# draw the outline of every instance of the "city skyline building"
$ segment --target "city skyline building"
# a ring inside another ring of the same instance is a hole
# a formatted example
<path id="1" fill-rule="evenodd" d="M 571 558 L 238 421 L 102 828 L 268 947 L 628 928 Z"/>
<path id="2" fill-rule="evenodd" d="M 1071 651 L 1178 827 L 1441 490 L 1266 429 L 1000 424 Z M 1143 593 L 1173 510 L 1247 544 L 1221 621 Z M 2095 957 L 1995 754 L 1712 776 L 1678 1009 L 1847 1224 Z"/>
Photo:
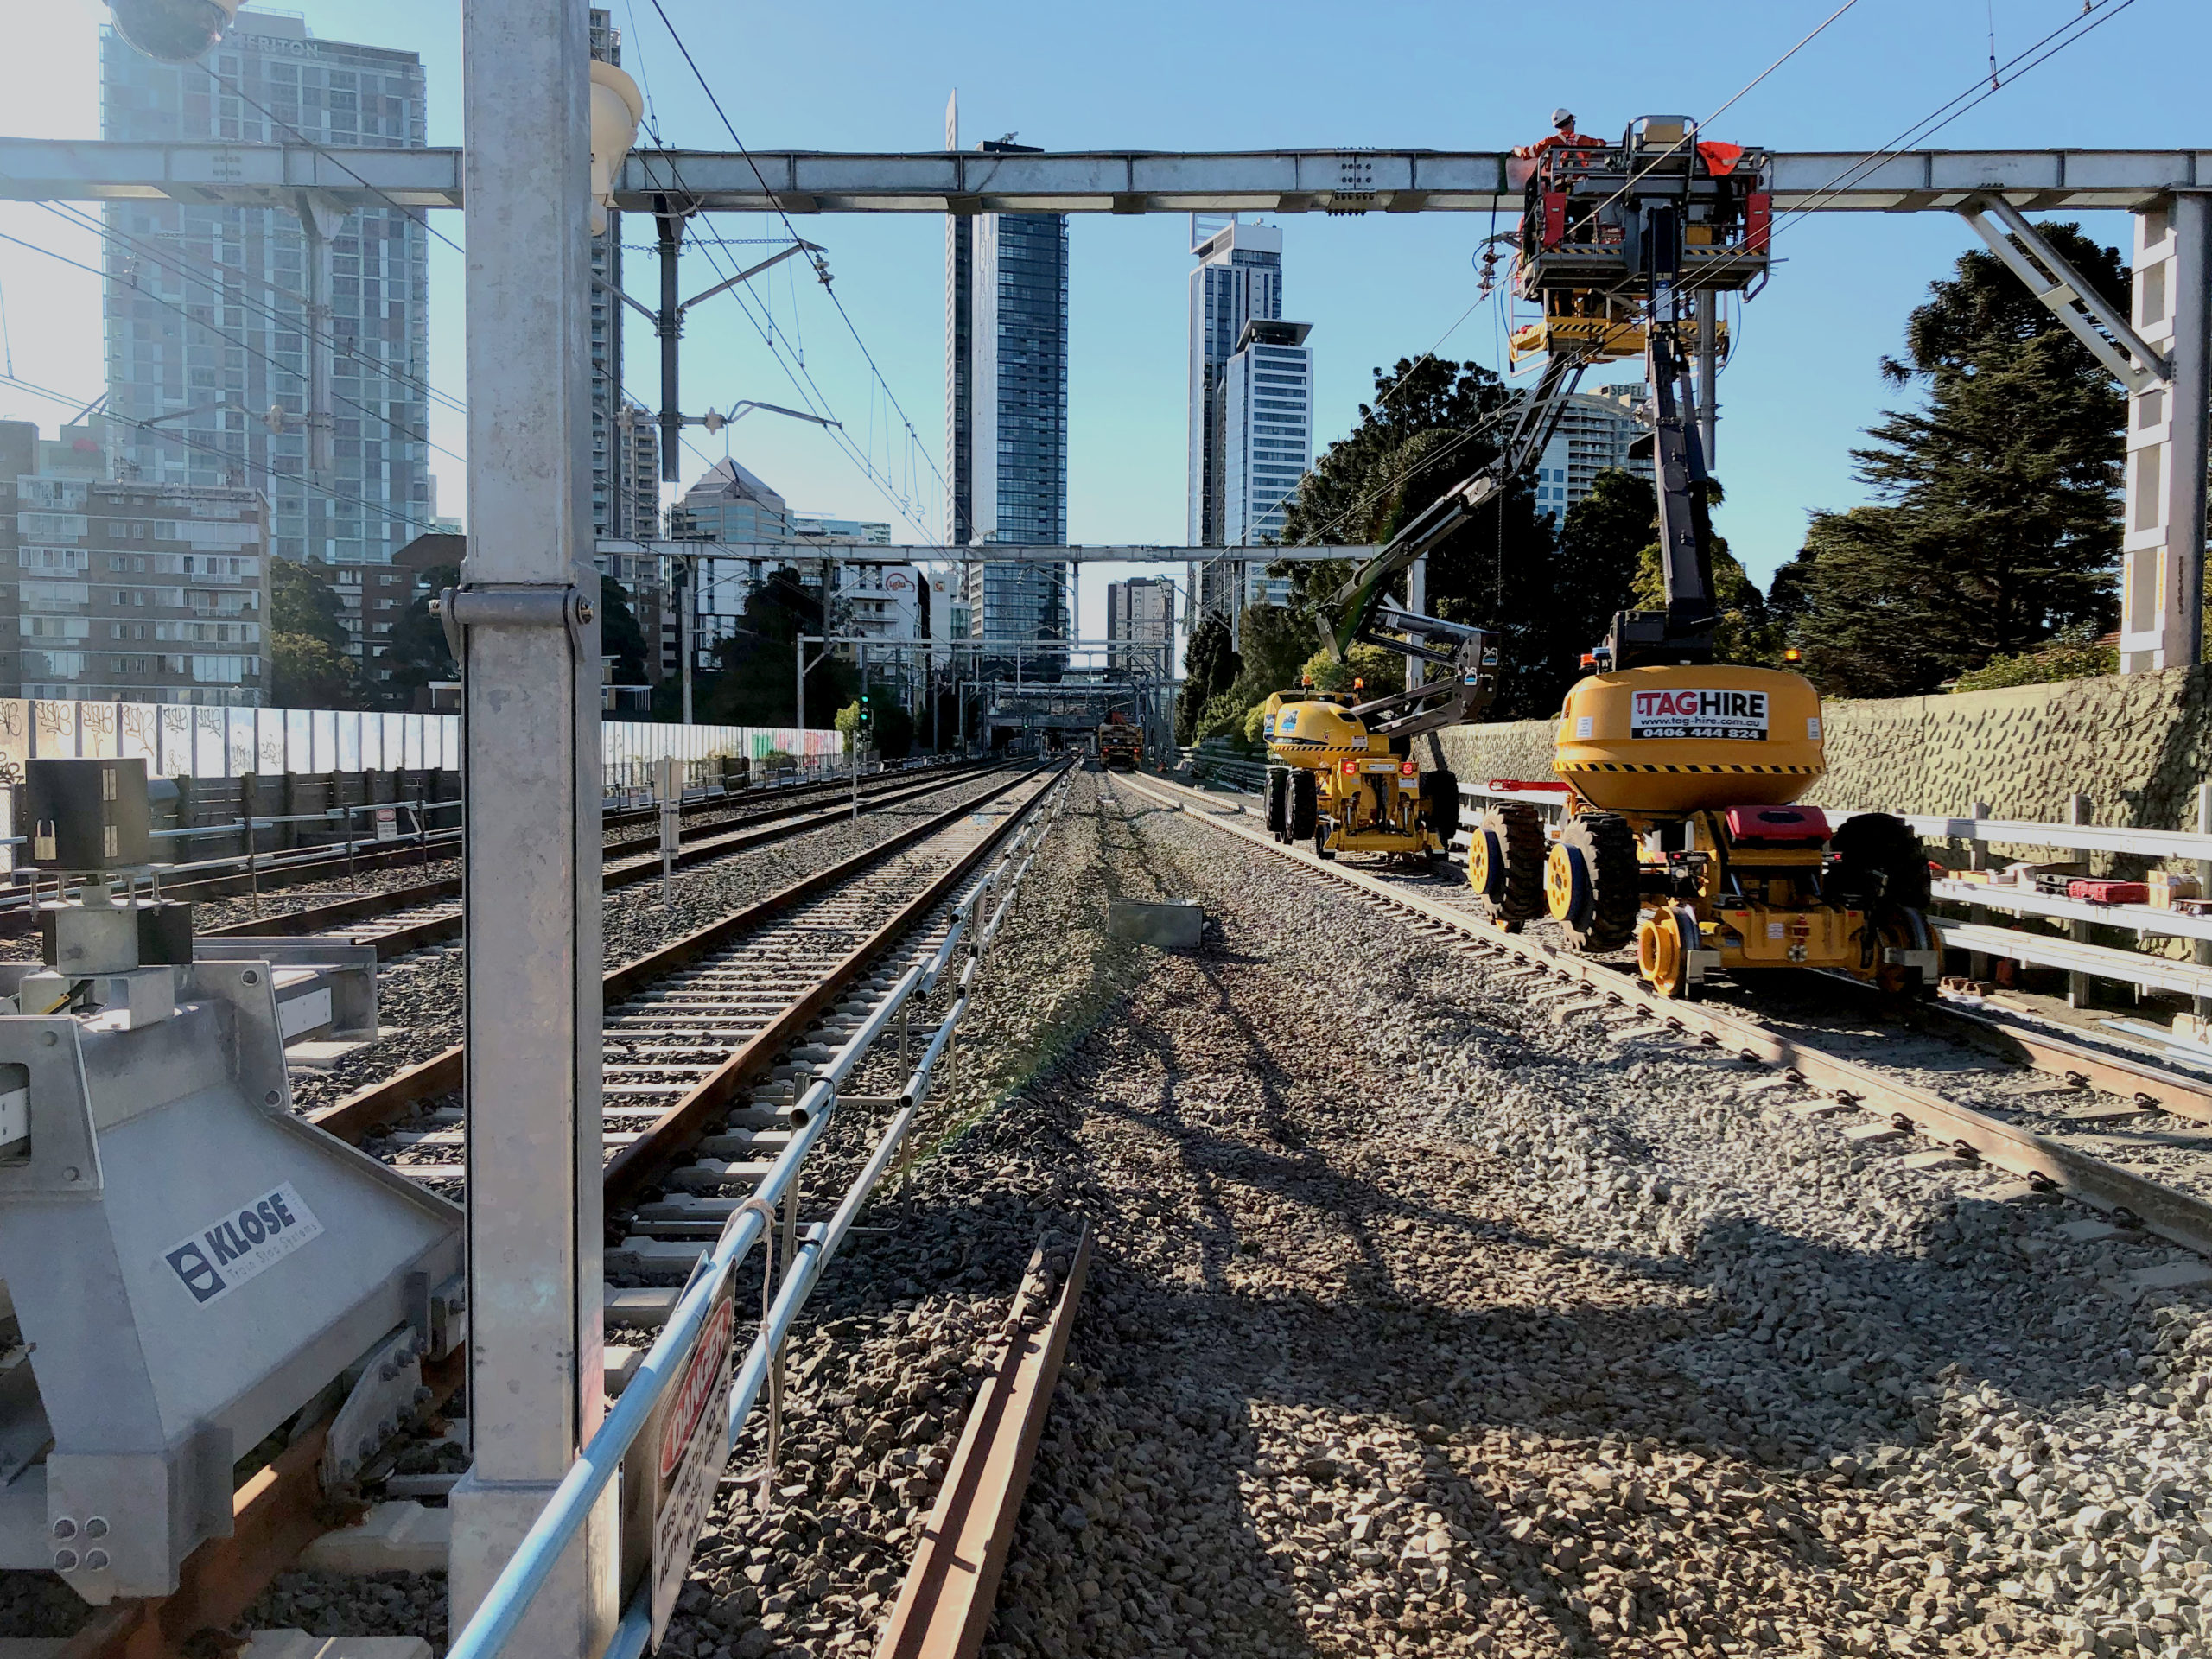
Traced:
<path id="1" fill-rule="evenodd" d="M 1312 325 L 1283 321 L 1282 233 L 1281 227 L 1195 213 L 1191 219 L 1191 250 L 1198 261 L 1189 278 L 1187 535 L 1192 546 L 1249 545 L 1280 536 L 1287 505 L 1312 459 L 1312 358 L 1305 341 Z M 1186 626 L 1204 616 L 1219 616 L 1236 628 L 1242 612 L 1254 604 L 1281 603 L 1289 583 L 1246 562 L 1212 560 L 1189 564 L 1186 586 L 1192 597 Z"/>
<path id="2" fill-rule="evenodd" d="M 1599 472 L 1618 467 L 1648 480 L 1653 474 L 1649 457 L 1631 455 L 1631 446 L 1649 431 L 1643 415 L 1649 393 L 1642 382 L 1608 385 L 1568 397 L 1558 426 L 1539 461 L 1535 472 L 1536 512 L 1552 516 L 1555 524 L 1563 524 L 1567 512 L 1589 495 Z"/>
<path id="3" fill-rule="evenodd" d="M 1152 646 L 1170 644 L 1175 630 L 1174 582 L 1165 576 L 1133 578 L 1108 583 L 1106 631 L 1109 667 L 1124 671 L 1171 671 L 1173 664 L 1155 650 L 1115 650 L 1120 645 Z"/>
<path id="4" fill-rule="evenodd" d="M 1001 543 L 1065 544 L 1067 537 L 1068 332 L 1068 236 L 1063 214 L 950 215 L 946 221 L 947 544 L 964 547 Z M 975 637 L 995 639 L 1067 639 L 1073 636 L 1071 564 L 995 564 L 972 560 L 963 565 L 963 588 Z M 957 97 L 946 105 L 945 142 L 948 151 L 959 148 Z M 977 145 L 986 153 L 1035 153 L 1009 137 Z"/>
<path id="5" fill-rule="evenodd" d="M 623 283 L 622 213 L 609 208 L 605 231 L 590 238 L 591 285 L 588 296 L 593 523 L 600 537 L 652 540 L 660 536 L 660 432 L 656 416 L 625 391 L 624 307 L 619 296 Z M 591 57 L 620 67 L 621 35 L 607 10 L 594 6 L 589 12 Z"/>
<path id="6" fill-rule="evenodd" d="M 267 503 L 251 488 L 108 477 L 98 428 L 90 423 L 65 427 L 58 440 L 44 440 L 33 423 L 0 420 L 0 695 L 65 701 L 105 700 L 252 706 L 269 701 L 264 629 L 269 588 Z"/>
<path id="7" fill-rule="evenodd" d="M 382 563 L 436 518 L 434 481 L 428 468 L 428 244 L 423 217 L 391 207 L 330 213 L 303 199 L 306 222 L 289 209 L 188 206 L 149 198 L 105 206 L 105 310 L 110 461 L 119 482 L 251 489 L 267 495 L 273 552 L 333 563 Z M 424 73 L 416 54 L 319 38 L 296 15 L 247 10 L 205 60 L 180 66 L 152 60 L 105 29 L 101 39 L 101 131 L 108 141 L 227 143 L 419 148 L 426 143 Z M 327 373 L 327 429 L 316 430 L 311 382 Z"/>

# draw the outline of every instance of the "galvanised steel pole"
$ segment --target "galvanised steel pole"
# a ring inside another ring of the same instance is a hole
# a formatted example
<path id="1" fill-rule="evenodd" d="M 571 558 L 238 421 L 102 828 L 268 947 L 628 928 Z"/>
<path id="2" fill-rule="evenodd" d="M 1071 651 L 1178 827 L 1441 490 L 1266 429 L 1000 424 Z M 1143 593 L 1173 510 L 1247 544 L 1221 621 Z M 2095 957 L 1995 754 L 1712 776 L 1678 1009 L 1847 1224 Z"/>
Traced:
<path id="1" fill-rule="evenodd" d="M 451 1495 L 450 1615 L 456 1629 L 482 1598 L 603 1416 L 601 1022 L 600 635 L 588 491 L 588 41 L 584 0 L 463 0 L 469 544 L 451 615 L 462 633 L 465 767 L 466 1076 L 472 1468 Z M 608 1494 L 554 1570 L 512 1650 L 552 1659 L 601 1653 L 618 1619 L 614 1503 Z"/>

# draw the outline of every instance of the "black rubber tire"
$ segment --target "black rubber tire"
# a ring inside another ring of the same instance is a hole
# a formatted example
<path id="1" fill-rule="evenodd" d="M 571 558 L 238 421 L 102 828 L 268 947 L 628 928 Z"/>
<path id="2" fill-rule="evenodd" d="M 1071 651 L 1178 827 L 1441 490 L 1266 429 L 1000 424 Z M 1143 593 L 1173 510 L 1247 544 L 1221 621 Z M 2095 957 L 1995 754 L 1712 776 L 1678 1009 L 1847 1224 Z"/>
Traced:
<path id="1" fill-rule="evenodd" d="M 1286 817 L 1288 804 L 1289 774 L 1287 767 L 1270 766 L 1265 775 L 1264 797 L 1266 829 L 1279 842 L 1285 840 Z"/>
<path id="2" fill-rule="evenodd" d="M 1847 819 L 1832 833 L 1829 845 L 1840 860 L 1826 885 L 1830 902 L 1850 902 L 1855 907 L 1872 910 L 1878 904 L 1916 911 L 1927 909 L 1931 900 L 1931 878 L 1923 845 L 1917 833 L 1898 817 L 1881 813 L 1860 813 Z"/>
<path id="3" fill-rule="evenodd" d="M 1317 781 L 1313 772 L 1302 769 L 1291 772 L 1286 826 L 1287 838 L 1293 842 L 1311 839 L 1315 834 L 1319 820 Z"/>
<path id="4" fill-rule="evenodd" d="M 1448 849 L 1460 826 L 1460 799 L 1456 776 L 1450 770 L 1439 769 L 1420 774 L 1421 822 L 1438 836 Z"/>
<path id="5" fill-rule="evenodd" d="M 1487 830 L 1495 836 L 1503 852 L 1504 878 L 1502 892 L 1490 902 L 1495 916 L 1516 926 L 1547 914 L 1543 880 L 1548 844 L 1539 809 L 1525 803 L 1512 803 L 1485 809 L 1476 822 L 1477 833 Z"/>
<path id="6" fill-rule="evenodd" d="M 1619 950 L 1634 939 L 1642 902 L 1635 836 L 1626 819 L 1615 814 L 1584 814 L 1570 818 L 1562 832 L 1561 843 L 1581 851 L 1590 879 L 1591 898 L 1588 915 L 1579 923 L 1570 917 L 1560 924 L 1574 950 L 1587 954 L 1602 954 Z"/>

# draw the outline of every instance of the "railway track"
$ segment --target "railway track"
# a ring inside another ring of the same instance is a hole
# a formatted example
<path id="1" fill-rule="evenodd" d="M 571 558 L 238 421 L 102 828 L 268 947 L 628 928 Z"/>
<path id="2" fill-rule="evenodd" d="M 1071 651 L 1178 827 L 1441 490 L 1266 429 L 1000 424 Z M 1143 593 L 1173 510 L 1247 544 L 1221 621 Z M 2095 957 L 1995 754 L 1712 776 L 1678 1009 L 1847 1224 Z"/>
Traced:
<path id="1" fill-rule="evenodd" d="M 268 852 L 249 861 L 240 855 L 232 868 L 165 878 L 160 885 L 162 898 L 196 903 L 246 896 L 264 897 L 290 887 L 343 880 L 458 857 L 459 829 L 449 827 L 354 850 L 351 859 L 343 849 L 311 849 Z M 802 802 L 812 804 L 850 798 L 849 780 L 776 786 L 685 802 L 681 812 L 684 820 L 709 821 L 732 809 L 781 814 Z M 658 847 L 658 836 L 615 842 L 618 832 L 658 823 L 658 806 L 607 812 L 602 819 L 610 838 L 610 856 L 618 845 L 626 856 L 645 846 Z M 31 893 L 0 893 L 0 938 L 21 937 L 35 930 Z M 871 787 L 896 787 L 925 777 L 940 778 L 972 768 L 976 763 L 963 760 L 907 769 L 862 786 L 864 801 Z"/>
<path id="2" fill-rule="evenodd" d="M 685 1278 L 810 1121 L 802 1105 L 812 1078 L 921 963 L 947 956 L 957 899 L 1065 773 L 1058 768 L 1025 772 L 606 976 L 605 1137 L 608 1326 L 636 1333 L 636 1346 L 609 1341 L 607 1392 L 619 1395 L 655 1332 L 676 1309 Z M 236 1496 L 233 1536 L 210 1541 L 187 1560 L 181 1590 L 162 1602 L 124 1602 L 99 1610 L 65 1649 L 68 1659 L 163 1659 L 186 1652 L 197 1632 L 226 1626 L 344 1510 L 317 1486 L 324 1425 L 312 1425 Z M 459 1107 L 441 1103 L 461 1081 L 461 1052 L 456 1047 L 313 1116 L 320 1126 L 451 1198 L 462 1193 L 464 1120 Z M 838 1104 L 852 1110 L 913 1104 L 859 1092 L 873 1079 L 898 1087 L 922 1049 L 945 1047 L 946 1005 L 965 992 L 952 984 L 934 1009 L 908 1003 L 891 1052 L 867 1060 Z M 788 1185 L 782 1262 L 820 1268 L 825 1228 L 797 1229 L 797 1180 Z M 462 1386 L 461 1348 L 439 1376 L 423 1375 L 433 1411 Z M 374 1491 L 402 1446 L 394 1445 L 362 1464 L 359 1481 Z M 435 1477 L 412 1484 L 416 1495 L 443 1489 Z"/>
<path id="3" fill-rule="evenodd" d="M 460 936 L 461 877 L 453 874 L 200 930 L 207 937 L 240 938 L 342 934 L 359 943 L 374 944 L 384 961 Z M 679 871 L 849 820 L 855 810 L 855 798 L 847 790 L 823 798 L 779 803 L 683 829 L 671 867 Z M 931 773 L 921 781 L 905 777 L 864 785 L 856 800 L 859 813 L 868 813 L 924 798 L 951 784 L 987 775 L 1000 768 L 962 766 Z M 609 842 L 605 849 L 604 890 L 610 893 L 655 879 L 661 872 L 658 834 Z"/>
<path id="4" fill-rule="evenodd" d="M 1532 936 L 1503 933 L 1435 880 L 1392 880 L 1277 842 L 1260 828 L 1251 798 L 1224 798 L 1155 779 L 1128 779 L 1128 787 L 1408 917 L 1441 945 L 1512 959 L 1522 971 L 1530 1001 L 1548 1002 L 1555 1020 L 1588 1019 L 1615 1039 L 1680 1040 L 1717 1051 L 1768 1075 L 1776 1102 L 1806 1117 L 1828 1120 L 1847 1140 L 1866 1149 L 1891 1147 L 1912 1168 L 1999 1171 L 2027 1192 L 2062 1194 L 2093 1209 L 2107 1227 L 2151 1233 L 2212 1259 L 2212 1139 L 2194 1126 L 2212 1122 L 2212 1092 L 2195 1080 L 1996 1023 L 1930 1008 L 1903 1033 L 1798 1008 L 1790 1013 L 1660 997 L 1622 965 L 1575 954 Z M 1850 1009 L 1865 1013 L 1862 988 L 1834 986 Z M 2191 1263 L 2166 1275 L 2171 1283 L 2196 1282 L 2202 1271 Z M 2177 1134 L 2164 1126 L 2170 1114 L 2190 1125 Z M 2156 1173 L 2126 1166 L 2149 1154 Z"/>

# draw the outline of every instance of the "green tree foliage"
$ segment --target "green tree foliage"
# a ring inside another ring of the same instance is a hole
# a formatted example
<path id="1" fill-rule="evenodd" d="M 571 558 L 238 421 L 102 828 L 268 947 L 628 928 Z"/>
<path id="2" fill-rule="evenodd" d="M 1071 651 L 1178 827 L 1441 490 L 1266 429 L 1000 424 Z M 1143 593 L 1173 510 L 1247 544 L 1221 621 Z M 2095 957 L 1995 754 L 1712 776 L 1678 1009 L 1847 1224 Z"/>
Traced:
<path id="1" fill-rule="evenodd" d="M 1201 715 L 1214 698 L 1228 690 L 1242 670 L 1242 659 L 1232 645 L 1229 624 L 1218 617 L 1206 617 L 1193 628 L 1185 655 L 1185 683 L 1178 699 L 1175 724 L 1177 742 L 1186 746 L 1198 741 Z"/>
<path id="2" fill-rule="evenodd" d="M 315 635 L 293 632 L 270 632 L 267 646 L 270 674 L 270 702 L 276 707 L 300 709 L 351 709 L 359 707 L 359 686 L 353 658 Z"/>
<path id="3" fill-rule="evenodd" d="M 270 702 L 278 707 L 356 709 L 363 706 L 362 689 L 356 664 L 350 653 L 351 639 L 341 624 L 342 603 L 319 566 L 291 559 L 276 558 L 270 560 L 270 608 L 265 632 Z"/>
<path id="4" fill-rule="evenodd" d="M 1296 688 L 1303 664 L 1313 651 L 1317 635 L 1309 619 L 1287 607 L 1263 605 L 1246 610 L 1240 622 L 1241 665 L 1236 689 L 1249 694 L 1249 702 L 1262 702 L 1271 693 Z"/>
<path id="5" fill-rule="evenodd" d="M 454 681 L 460 676 L 448 648 L 442 620 L 430 613 L 431 599 L 459 582 L 458 567 L 439 566 L 427 569 L 422 576 L 428 591 L 412 601 L 391 631 L 384 661 L 391 674 L 386 684 L 391 705 L 403 709 L 413 706 L 415 691 L 434 681 Z"/>
<path id="6" fill-rule="evenodd" d="M 1251 741 L 1255 712 L 1274 692 L 1296 689 L 1316 636 L 1306 615 L 1281 607 L 1261 606 L 1247 609 L 1239 623 L 1243 650 L 1233 658 L 1240 664 L 1231 683 L 1206 701 L 1198 711 L 1192 741 L 1221 735 Z"/>
<path id="7" fill-rule="evenodd" d="M 2031 652 L 1993 658 L 1980 668 L 1961 675 L 1949 689 L 1957 693 L 2026 684 L 2048 683 L 2116 673 L 2118 667 L 2118 651 L 2113 646 L 2098 644 L 2077 633 Z"/>
<path id="8" fill-rule="evenodd" d="M 343 605 L 321 566 L 289 558 L 272 558 L 270 562 L 270 607 L 268 620 L 270 632 L 315 639 L 341 655 L 347 652 L 352 640 L 342 625 Z"/>
<path id="9" fill-rule="evenodd" d="M 718 723 L 769 726 L 792 725 L 796 718 L 797 635 L 823 632 L 821 599 L 803 588 L 796 569 L 781 565 L 753 589 L 734 635 L 716 645 L 718 671 L 709 686 L 695 688 L 695 697 L 704 706 L 703 720 Z M 849 664 L 830 657 L 812 667 L 806 679 L 806 702 L 810 719 L 819 725 L 855 696 L 855 683 Z"/>
<path id="10" fill-rule="evenodd" d="M 1623 560 L 1605 543 L 1566 559 L 1550 516 L 1536 512 L 1531 481 L 1522 477 L 1477 513 L 1429 555 L 1427 592 L 1429 612 L 1444 619 L 1492 626 L 1501 634 L 1502 695 L 1493 718 L 1549 715 L 1577 675 L 1576 664 L 1614 611 L 1625 602 L 1635 549 Z M 1407 522 L 1499 454 L 1509 423 L 1512 396 L 1496 373 L 1478 365 L 1402 359 L 1388 372 L 1376 370 L 1376 399 L 1361 406 L 1359 425 L 1323 454 L 1286 515 L 1286 543 L 1385 542 Z M 1298 564 L 1281 569 L 1293 578 L 1299 607 L 1313 614 L 1344 577 L 1341 568 Z"/>
<path id="11" fill-rule="evenodd" d="M 1832 694 L 1873 696 L 1923 692 L 2000 658 L 2018 657 L 2068 631 L 2097 632 L 2111 625 L 2120 533 L 2116 509 L 2126 400 L 2110 376 L 1993 254 L 1968 251 L 1907 321 L 1905 359 L 1885 359 L 1882 370 L 1892 384 L 1921 387 L 1922 407 L 1891 412 L 1868 430 L 1869 446 L 1853 451 L 1859 475 L 1881 499 L 1877 505 L 1815 515 L 1802 551 L 1778 574 L 1770 601 L 1812 676 Z M 2044 225 L 2042 232 L 2099 293 L 2126 310 L 2129 276 L 2119 254 L 2068 225 Z"/>
<path id="12" fill-rule="evenodd" d="M 600 578 L 600 613 L 602 656 L 614 658 L 613 677 L 617 684 L 637 685 L 646 682 L 646 640 L 623 588 L 613 577 L 602 574 Z"/>
<path id="13" fill-rule="evenodd" d="M 912 751 L 916 724 L 911 715 L 880 689 L 870 695 L 870 729 L 864 744 L 886 760 L 904 758 Z M 860 706 L 857 699 L 836 712 L 835 728 L 845 737 L 849 747 L 860 742 Z"/>
<path id="14" fill-rule="evenodd" d="M 1325 649 L 1315 653 L 1301 666 L 1301 676 L 1310 678 L 1315 690 L 1332 692 L 1354 692 L 1356 681 L 1363 683 L 1364 695 L 1376 697 L 1402 688 L 1405 683 L 1405 658 L 1378 645 L 1363 644 L 1352 646 L 1344 662 L 1338 663 Z"/>

